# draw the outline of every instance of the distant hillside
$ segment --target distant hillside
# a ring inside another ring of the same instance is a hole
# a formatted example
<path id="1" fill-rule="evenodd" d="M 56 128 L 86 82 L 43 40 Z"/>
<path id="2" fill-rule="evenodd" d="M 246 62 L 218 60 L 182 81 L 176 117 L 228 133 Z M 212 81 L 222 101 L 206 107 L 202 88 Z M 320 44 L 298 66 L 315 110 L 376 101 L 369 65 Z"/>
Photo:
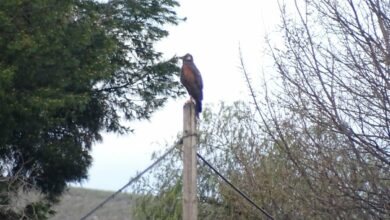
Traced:
<path id="1" fill-rule="evenodd" d="M 49 220 L 77 220 L 84 216 L 88 212 L 106 198 L 114 192 L 94 190 L 79 188 L 70 188 L 63 196 L 60 203 L 53 208 L 56 210 L 57 214 Z M 130 194 L 123 193 L 116 196 L 116 197 L 95 213 L 88 219 L 95 220 L 132 220 L 130 210 L 133 201 Z"/>

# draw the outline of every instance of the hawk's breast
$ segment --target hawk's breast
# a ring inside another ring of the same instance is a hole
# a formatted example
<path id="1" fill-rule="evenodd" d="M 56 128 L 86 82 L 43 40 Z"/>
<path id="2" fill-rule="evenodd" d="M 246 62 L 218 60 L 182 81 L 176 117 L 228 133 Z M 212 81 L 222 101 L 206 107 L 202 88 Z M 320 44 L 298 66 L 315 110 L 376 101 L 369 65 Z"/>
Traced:
<path id="1" fill-rule="evenodd" d="M 191 69 L 191 68 L 186 65 L 185 64 L 182 68 L 182 75 L 183 73 L 182 78 L 183 76 L 184 82 L 182 83 L 190 84 L 194 84 L 195 82 L 195 76 Z"/>

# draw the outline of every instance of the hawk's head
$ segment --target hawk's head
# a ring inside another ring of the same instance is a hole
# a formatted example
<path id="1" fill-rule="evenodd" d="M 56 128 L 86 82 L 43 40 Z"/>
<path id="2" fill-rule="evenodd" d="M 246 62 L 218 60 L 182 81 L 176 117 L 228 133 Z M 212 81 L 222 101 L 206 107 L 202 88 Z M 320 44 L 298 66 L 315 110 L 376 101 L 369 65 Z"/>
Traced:
<path id="1" fill-rule="evenodd" d="M 181 57 L 178 57 L 184 61 L 191 62 L 193 61 L 193 58 L 191 54 L 188 53 L 183 56 Z"/>

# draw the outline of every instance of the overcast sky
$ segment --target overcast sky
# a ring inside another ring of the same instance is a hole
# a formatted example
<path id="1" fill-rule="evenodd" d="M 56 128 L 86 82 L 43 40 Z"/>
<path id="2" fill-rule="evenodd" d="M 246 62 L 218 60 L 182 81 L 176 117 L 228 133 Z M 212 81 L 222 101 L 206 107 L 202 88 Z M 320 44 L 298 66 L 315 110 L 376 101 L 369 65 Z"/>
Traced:
<path id="1" fill-rule="evenodd" d="M 168 28 L 170 35 L 155 46 L 164 53 L 167 58 L 177 55 L 192 54 L 195 62 L 202 75 L 204 83 L 204 105 L 212 104 L 217 105 L 220 101 L 231 102 L 238 100 L 249 100 L 249 94 L 245 84 L 244 77 L 239 68 L 239 45 L 240 45 L 247 69 L 252 74 L 260 75 L 264 66 L 264 49 L 266 48 L 265 39 L 266 34 L 276 29 L 276 25 L 279 21 L 279 13 L 276 1 L 264 0 L 181 0 L 177 11 L 180 17 L 187 17 L 186 21 L 176 26 Z M 121 136 L 110 134 L 103 134 L 104 141 L 95 145 L 92 152 L 93 164 L 89 171 L 89 180 L 81 184 L 81 187 L 108 190 L 117 190 L 139 171 L 147 167 L 151 162 L 151 155 L 155 150 L 165 150 L 165 143 L 172 143 L 176 136 L 182 129 L 182 107 L 188 97 L 176 100 L 172 100 L 161 110 L 155 113 L 150 121 L 133 122 L 131 126 L 135 129 L 135 133 Z"/>

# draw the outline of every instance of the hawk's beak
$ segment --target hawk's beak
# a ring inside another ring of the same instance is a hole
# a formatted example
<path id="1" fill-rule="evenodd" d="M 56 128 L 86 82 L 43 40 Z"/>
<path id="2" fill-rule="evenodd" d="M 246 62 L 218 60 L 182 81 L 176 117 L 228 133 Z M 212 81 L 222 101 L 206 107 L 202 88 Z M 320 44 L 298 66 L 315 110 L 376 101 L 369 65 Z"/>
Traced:
<path id="1" fill-rule="evenodd" d="M 183 60 L 184 58 L 184 56 L 177 57 L 180 59 Z"/>

